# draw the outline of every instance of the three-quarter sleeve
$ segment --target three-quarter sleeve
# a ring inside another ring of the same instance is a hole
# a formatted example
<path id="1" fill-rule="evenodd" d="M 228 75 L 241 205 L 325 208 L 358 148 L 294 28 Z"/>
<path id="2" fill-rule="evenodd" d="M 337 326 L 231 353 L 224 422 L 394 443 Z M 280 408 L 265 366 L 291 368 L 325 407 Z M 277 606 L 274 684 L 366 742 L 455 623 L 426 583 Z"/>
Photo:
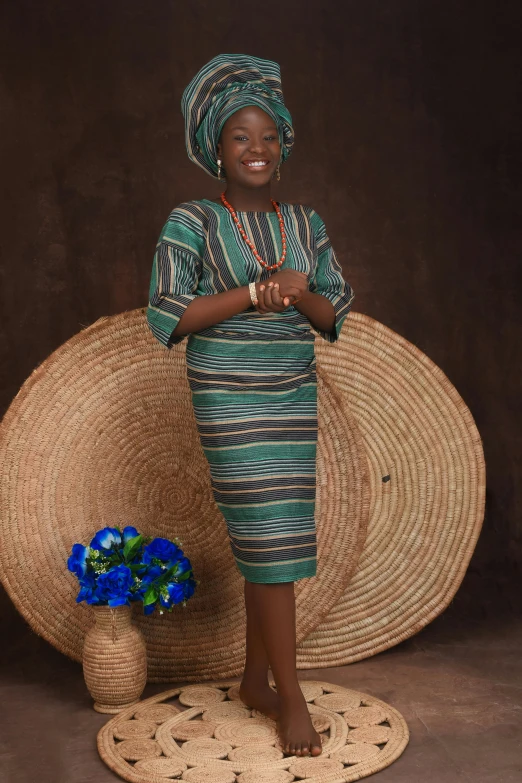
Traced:
<path id="1" fill-rule="evenodd" d="M 202 252 L 204 240 L 201 225 L 190 211 L 181 206 L 172 211 L 159 237 L 153 261 L 149 290 L 149 299 L 146 315 L 148 324 L 155 338 L 169 349 L 183 339 L 184 335 L 172 337 L 172 334 L 187 307 L 197 295 L 196 291 L 202 268 Z"/>
<path id="2" fill-rule="evenodd" d="M 337 341 L 344 321 L 351 308 L 355 294 L 349 283 L 344 279 L 340 265 L 327 234 L 324 222 L 317 213 L 313 210 L 311 221 L 316 240 L 317 254 L 317 265 L 309 286 L 311 291 L 325 296 L 332 304 L 335 311 L 335 323 L 331 332 L 325 332 L 317 330 L 321 337 L 330 342 Z"/>

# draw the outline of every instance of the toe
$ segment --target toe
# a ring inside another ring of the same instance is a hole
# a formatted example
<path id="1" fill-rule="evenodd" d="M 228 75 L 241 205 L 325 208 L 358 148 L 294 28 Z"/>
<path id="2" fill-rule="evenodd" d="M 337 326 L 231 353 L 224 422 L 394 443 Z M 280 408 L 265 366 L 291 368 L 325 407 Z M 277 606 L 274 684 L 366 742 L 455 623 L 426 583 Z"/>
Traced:
<path id="1" fill-rule="evenodd" d="M 308 745 L 304 744 L 302 747 L 302 754 L 304 755 L 308 755 L 309 751 Z"/>
<path id="2" fill-rule="evenodd" d="M 312 747 L 312 751 L 311 751 L 313 756 L 320 755 L 318 754 L 322 753 L 322 746 L 319 746 L 314 744 Z"/>

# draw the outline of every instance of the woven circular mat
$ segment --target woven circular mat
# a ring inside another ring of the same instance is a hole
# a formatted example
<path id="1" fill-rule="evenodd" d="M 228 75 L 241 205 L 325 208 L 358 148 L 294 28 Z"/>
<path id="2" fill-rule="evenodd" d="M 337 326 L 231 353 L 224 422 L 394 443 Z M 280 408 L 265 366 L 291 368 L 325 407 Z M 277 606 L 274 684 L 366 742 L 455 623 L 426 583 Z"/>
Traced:
<path id="1" fill-rule="evenodd" d="M 152 337 L 142 308 L 101 320 L 71 338 L 36 368 L 15 397 L 0 426 L 1 487 L 0 574 L 11 599 L 35 631 L 68 656 L 81 661 L 84 634 L 93 622 L 92 608 L 75 602 L 79 584 L 65 566 L 74 542 L 88 543 L 96 530 L 106 525 L 133 525 L 142 533 L 167 537 L 178 535 L 201 583 L 185 608 L 177 606 L 171 614 L 143 616 L 141 605 L 134 605 L 134 618 L 147 642 L 149 681 L 166 681 L 238 676 L 244 666 L 245 626 L 243 579 L 233 560 L 225 523 L 212 497 L 208 467 L 199 442 L 186 378 L 184 342 L 169 352 Z M 296 582 L 298 641 L 304 638 L 338 601 L 356 567 L 366 536 L 370 504 L 367 459 L 359 430 L 344 400 L 324 374 L 319 372 L 318 518 L 318 576 Z"/>
<path id="2" fill-rule="evenodd" d="M 483 522 L 486 484 L 484 456 L 480 436 L 470 411 L 445 374 L 422 351 L 383 324 L 353 311 L 336 347 L 316 340 L 317 362 L 340 391 L 356 419 L 363 438 L 369 462 L 371 485 L 371 507 L 368 534 L 358 566 L 345 592 L 330 613 L 299 646 L 297 659 L 299 669 L 335 666 L 366 658 L 394 645 L 419 631 L 447 607 L 460 585 L 473 552 Z"/>
<path id="3" fill-rule="evenodd" d="M 388 766 L 401 755 L 409 740 L 408 726 L 399 712 L 381 700 L 363 693 L 325 682 L 301 680 L 300 684 L 316 729 L 322 739 L 322 753 L 317 757 L 283 755 L 275 722 L 254 710 L 247 709 L 239 700 L 237 683 L 232 681 L 208 683 L 170 690 L 156 695 L 122 712 L 102 727 L 97 740 L 100 756 L 110 769 L 131 783 L 155 783 L 167 779 L 191 781 L 197 783 L 288 783 L 297 780 L 307 783 L 344 783 L 361 779 Z"/>

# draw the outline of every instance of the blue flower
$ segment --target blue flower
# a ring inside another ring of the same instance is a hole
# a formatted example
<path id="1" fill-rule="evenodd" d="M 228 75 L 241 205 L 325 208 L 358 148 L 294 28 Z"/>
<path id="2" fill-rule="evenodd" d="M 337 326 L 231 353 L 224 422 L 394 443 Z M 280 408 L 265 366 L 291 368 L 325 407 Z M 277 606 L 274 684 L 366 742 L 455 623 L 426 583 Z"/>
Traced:
<path id="1" fill-rule="evenodd" d="M 192 568 L 191 564 L 188 558 L 183 555 L 174 565 L 176 565 L 176 569 L 173 576 L 179 576 L 186 572 L 191 570 Z"/>
<path id="2" fill-rule="evenodd" d="M 155 609 L 156 605 L 155 603 L 153 604 L 145 605 L 144 608 L 144 615 L 149 615 L 153 613 Z"/>
<path id="3" fill-rule="evenodd" d="M 181 552 L 180 548 L 175 544 L 164 538 L 155 538 L 144 548 L 143 557 L 143 563 L 150 563 L 154 557 L 165 562 L 177 560 Z"/>
<path id="4" fill-rule="evenodd" d="M 168 599 L 166 599 L 162 596 L 160 596 L 160 603 L 166 608 L 168 608 L 174 604 L 176 604 L 183 600 L 184 594 L 183 585 L 176 583 L 168 583 L 166 587 L 168 592 Z"/>
<path id="5" fill-rule="evenodd" d="M 67 563 L 68 570 L 75 574 L 79 578 L 85 575 L 87 568 L 86 560 L 89 554 L 89 548 L 77 543 L 72 546 L 72 555 L 68 558 Z"/>
<path id="6" fill-rule="evenodd" d="M 116 528 L 107 527 L 97 532 L 90 544 L 90 547 L 97 550 L 111 550 L 115 544 L 117 547 L 121 542 L 121 536 L 119 532 Z"/>
<path id="7" fill-rule="evenodd" d="M 158 577 L 162 575 L 164 571 L 160 565 L 150 565 L 147 570 L 145 574 L 141 576 L 142 582 L 148 585 Z"/>
<path id="8" fill-rule="evenodd" d="M 135 537 L 139 535 L 139 534 L 136 528 L 132 526 L 126 526 L 123 530 L 123 540 L 124 544 L 126 544 L 128 540 Z"/>
<path id="9" fill-rule="evenodd" d="M 99 597 L 96 592 L 97 587 L 95 574 L 92 571 L 87 573 L 79 579 L 80 585 L 80 590 L 76 599 L 78 603 L 85 599 L 87 604 L 99 604 L 103 602 Z"/>
<path id="10" fill-rule="evenodd" d="M 130 599 L 132 595 L 130 589 L 133 584 L 133 576 L 131 571 L 125 564 L 121 564 L 112 568 L 107 572 L 99 575 L 97 585 L 97 594 L 102 600 L 107 601 L 109 606 L 113 607 L 126 604 L 130 605 Z"/>

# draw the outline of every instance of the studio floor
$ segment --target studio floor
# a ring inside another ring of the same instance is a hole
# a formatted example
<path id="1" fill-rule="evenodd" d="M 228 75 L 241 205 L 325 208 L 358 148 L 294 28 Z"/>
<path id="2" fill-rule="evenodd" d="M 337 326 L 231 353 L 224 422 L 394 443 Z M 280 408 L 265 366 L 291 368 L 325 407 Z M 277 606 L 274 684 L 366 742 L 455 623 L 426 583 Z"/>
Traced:
<path id="1" fill-rule="evenodd" d="M 401 757 L 384 770 L 367 778 L 382 783 L 516 783 L 522 782 L 522 625 L 519 612 L 514 612 L 505 601 L 472 603 L 473 587 L 468 580 L 464 601 L 457 597 L 441 616 L 414 636 L 391 649 L 361 661 L 341 667 L 299 671 L 300 679 L 321 679 L 361 690 L 388 702 L 402 713 L 410 729 L 410 742 Z M 0 741 L 0 782 L 7 783 L 112 783 L 120 779 L 103 764 L 96 750 L 96 732 L 110 717 L 94 712 L 84 682 L 80 665 L 63 657 L 32 631 L 16 611 L 5 594 L 1 596 L 3 639 L 0 654 L 0 698 L 2 703 Z M 147 685 L 144 697 L 185 683 Z"/>

